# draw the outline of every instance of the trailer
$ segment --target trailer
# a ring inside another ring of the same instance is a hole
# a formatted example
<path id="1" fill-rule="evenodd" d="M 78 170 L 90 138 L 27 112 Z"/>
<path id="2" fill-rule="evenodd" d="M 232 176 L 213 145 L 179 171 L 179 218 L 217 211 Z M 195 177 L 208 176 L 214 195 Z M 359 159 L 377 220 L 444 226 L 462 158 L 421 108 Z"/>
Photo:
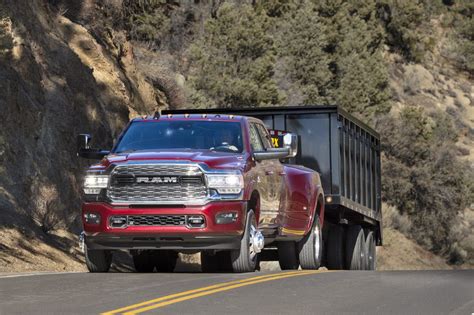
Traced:
<path id="1" fill-rule="evenodd" d="M 262 120 L 273 134 L 275 146 L 281 142 L 278 137 L 287 132 L 297 134 L 299 138 L 299 147 L 297 156 L 286 160 L 286 163 L 303 165 L 320 173 L 322 185 L 325 195 L 325 222 L 324 235 L 327 251 L 326 255 L 327 263 L 331 269 L 343 269 L 344 244 L 347 240 L 346 234 L 355 233 L 350 226 L 362 227 L 367 233 L 372 233 L 377 245 L 382 245 L 381 178 L 380 147 L 380 137 L 378 133 L 367 125 L 337 106 L 293 106 L 285 107 L 214 109 L 200 109 L 164 110 L 161 114 L 227 114 L 251 116 Z"/>

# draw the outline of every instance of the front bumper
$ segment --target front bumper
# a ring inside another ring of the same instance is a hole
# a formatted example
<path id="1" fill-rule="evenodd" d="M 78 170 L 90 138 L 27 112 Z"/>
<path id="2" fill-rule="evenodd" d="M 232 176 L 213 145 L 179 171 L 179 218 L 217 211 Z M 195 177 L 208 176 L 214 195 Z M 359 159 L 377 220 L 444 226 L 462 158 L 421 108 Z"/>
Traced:
<path id="1" fill-rule="evenodd" d="M 203 206 L 189 207 L 167 207 L 152 206 L 145 208 L 130 208 L 126 206 L 115 207 L 105 203 L 96 202 L 84 203 L 82 207 L 82 213 L 85 242 L 88 249 L 150 249 L 203 250 L 209 249 L 218 250 L 240 248 L 240 242 L 243 232 L 247 205 L 246 201 L 227 201 L 223 202 L 212 202 Z M 109 219 L 113 216 L 126 216 L 128 215 L 202 215 L 205 219 L 205 226 L 201 228 L 192 228 L 185 226 L 130 226 L 123 228 L 114 228 L 109 226 Z M 217 225 L 215 215 L 222 212 L 238 212 L 238 217 L 235 222 Z M 84 218 L 84 213 L 95 213 L 100 215 L 101 220 L 99 225 L 85 223 Z"/>

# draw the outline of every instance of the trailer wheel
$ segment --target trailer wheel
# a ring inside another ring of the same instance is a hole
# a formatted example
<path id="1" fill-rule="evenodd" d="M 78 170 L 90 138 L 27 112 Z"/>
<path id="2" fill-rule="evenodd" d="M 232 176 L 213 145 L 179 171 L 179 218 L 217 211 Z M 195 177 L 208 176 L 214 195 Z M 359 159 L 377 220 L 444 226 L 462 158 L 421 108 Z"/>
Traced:
<path id="1" fill-rule="evenodd" d="M 133 259 L 134 265 L 136 271 L 142 273 L 146 273 L 153 272 L 153 271 L 155 267 L 153 254 L 149 250 L 145 250 L 137 253 L 138 254 L 133 255 Z"/>
<path id="2" fill-rule="evenodd" d="M 300 264 L 302 269 L 318 269 L 321 265 L 323 249 L 322 231 L 320 225 L 319 216 L 315 215 L 313 226 L 310 232 L 300 241 L 299 246 L 299 258 Z"/>
<path id="3" fill-rule="evenodd" d="M 110 268 L 112 260 L 112 253 L 107 250 L 89 250 L 86 246 L 85 251 L 85 259 L 88 270 L 93 273 L 104 272 L 108 272 Z"/>
<path id="4" fill-rule="evenodd" d="M 287 241 L 285 242 L 278 242 L 277 249 L 278 247 L 278 257 L 279 263 L 281 270 L 297 270 L 299 267 L 299 263 L 296 242 Z"/>
<path id="5" fill-rule="evenodd" d="M 340 225 L 334 225 L 330 227 L 328 236 L 326 261 L 328 270 L 343 270 L 345 262 L 344 261 L 344 227 Z"/>
<path id="6" fill-rule="evenodd" d="M 366 257 L 366 270 L 376 270 L 376 245 L 374 236 L 374 232 L 370 231 L 367 236 L 365 241 Z"/>
<path id="7" fill-rule="evenodd" d="M 160 272 L 173 272 L 176 266 L 178 257 L 178 253 L 174 251 L 170 250 L 157 250 L 152 253 L 154 265 L 155 266 L 157 271 Z"/>
<path id="8" fill-rule="evenodd" d="M 231 253 L 232 268 L 234 272 L 253 272 L 256 270 L 258 263 L 258 250 L 256 250 L 256 239 L 257 233 L 260 233 L 257 228 L 257 224 L 255 215 L 252 209 L 247 214 L 246 224 L 245 227 L 245 231 L 241 241 L 241 245 L 240 250 L 232 250 Z"/>
<path id="9" fill-rule="evenodd" d="M 351 270 L 364 270 L 366 264 L 365 255 L 365 242 L 364 231 L 360 225 L 354 225 L 348 227 L 346 237 L 346 269 Z"/>

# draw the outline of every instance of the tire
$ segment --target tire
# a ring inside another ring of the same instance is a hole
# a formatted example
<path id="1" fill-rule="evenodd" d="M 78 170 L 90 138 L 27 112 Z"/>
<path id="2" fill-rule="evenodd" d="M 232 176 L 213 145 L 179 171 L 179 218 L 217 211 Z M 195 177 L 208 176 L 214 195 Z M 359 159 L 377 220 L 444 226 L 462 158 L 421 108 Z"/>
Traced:
<path id="1" fill-rule="evenodd" d="M 221 251 L 213 254 L 208 252 L 201 252 L 201 271 L 205 273 L 226 272 L 233 272 L 232 264 L 229 251 Z"/>
<path id="2" fill-rule="evenodd" d="M 133 255 L 133 259 L 135 270 L 140 273 L 148 273 L 153 272 L 155 266 L 152 252 L 148 250 L 143 250 L 145 251 L 141 251 L 135 255 Z"/>
<path id="3" fill-rule="evenodd" d="M 326 262 L 328 270 L 341 270 L 345 269 L 344 250 L 344 226 L 338 225 L 334 225 L 330 227 L 328 236 L 326 256 Z"/>
<path id="4" fill-rule="evenodd" d="M 354 225 L 348 227 L 346 237 L 346 248 L 345 252 L 346 258 L 346 263 L 345 267 L 349 270 L 364 270 L 366 264 L 365 257 L 365 242 L 364 231 L 360 225 Z"/>
<path id="5" fill-rule="evenodd" d="M 284 242 L 278 242 L 277 249 L 278 247 L 278 257 L 279 263 L 281 270 L 297 270 L 299 267 L 299 260 L 296 243 L 289 241 Z"/>
<path id="6" fill-rule="evenodd" d="M 374 232 L 370 231 L 369 231 L 366 238 L 365 242 L 366 256 L 366 270 L 376 270 L 376 245 L 375 241 Z"/>
<path id="7" fill-rule="evenodd" d="M 304 269 L 317 270 L 321 265 L 323 251 L 323 247 L 322 230 L 320 224 L 319 216 L 315 215 L 313 225 L 311 230 L 299 243 L 299 260 L 301 268 Z"/>
<path id="8" fill-rule="evenodd" d="M 85 259 L 88 270 L 93 273 L 104 272 L 108 272 L 110 268 L 112 260 L 112 252 L 105 250 L 89 250 L 86 246 L 85 251 Z"/>
<path id="9" fill-rule="evenodd" d="M 257 224 L 255 215 L 253 210 L 250 210 L 247 214 L 245 229 L 245 231 L 241 241 L 241 245 L 239 250 L 232 250 L 231 253 L 232 268 L 234 272 L 240 273 L 245 272 L 254 272 L 258 265 L 258 255 L 253 249 L 253 243 L 252 234 L 257 231 Z"/>
<path id="10" fill-rule="evenodd" d="M 158 272 L 173 272 L 176 266 L 178 257 L 178 253 L 174 251 L 170 250 L 157 250 L 152 253 L 153 258 L 153 262 L 155 267 Z"/>

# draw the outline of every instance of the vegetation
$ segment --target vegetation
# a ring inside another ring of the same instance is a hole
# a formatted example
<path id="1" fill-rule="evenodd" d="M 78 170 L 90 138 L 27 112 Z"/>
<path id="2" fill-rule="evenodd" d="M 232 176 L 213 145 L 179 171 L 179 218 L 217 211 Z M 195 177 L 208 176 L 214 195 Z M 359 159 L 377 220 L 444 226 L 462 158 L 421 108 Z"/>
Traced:
<path id="1" fill-rule="evenodd" d="M 427 116 L 421 108 L 405 108 L 400 114 L 399 119 L 381 120 L 385 127 L 380 129 L 384 138 L 390 140 L 383 143 L 383 149 L 385 153 L 384 166 L 383 187 L 385 199 L 399 209 L 402 215 L 406 213 L 412 222 L 410 232 L 422 245 L 437 253 L 450 254 L 454 244 L 466 235 L 458 235 L 454 234 L 455 223 L 459 213 L 474 201 L 472 193 L 469 188 L 473 173 L 469 174 L 469 167 L 458 160 L 455 154 L 454 141 L 456 137 L 454 126 L 449 117 L 438 113 L 432 116 Z"/>

